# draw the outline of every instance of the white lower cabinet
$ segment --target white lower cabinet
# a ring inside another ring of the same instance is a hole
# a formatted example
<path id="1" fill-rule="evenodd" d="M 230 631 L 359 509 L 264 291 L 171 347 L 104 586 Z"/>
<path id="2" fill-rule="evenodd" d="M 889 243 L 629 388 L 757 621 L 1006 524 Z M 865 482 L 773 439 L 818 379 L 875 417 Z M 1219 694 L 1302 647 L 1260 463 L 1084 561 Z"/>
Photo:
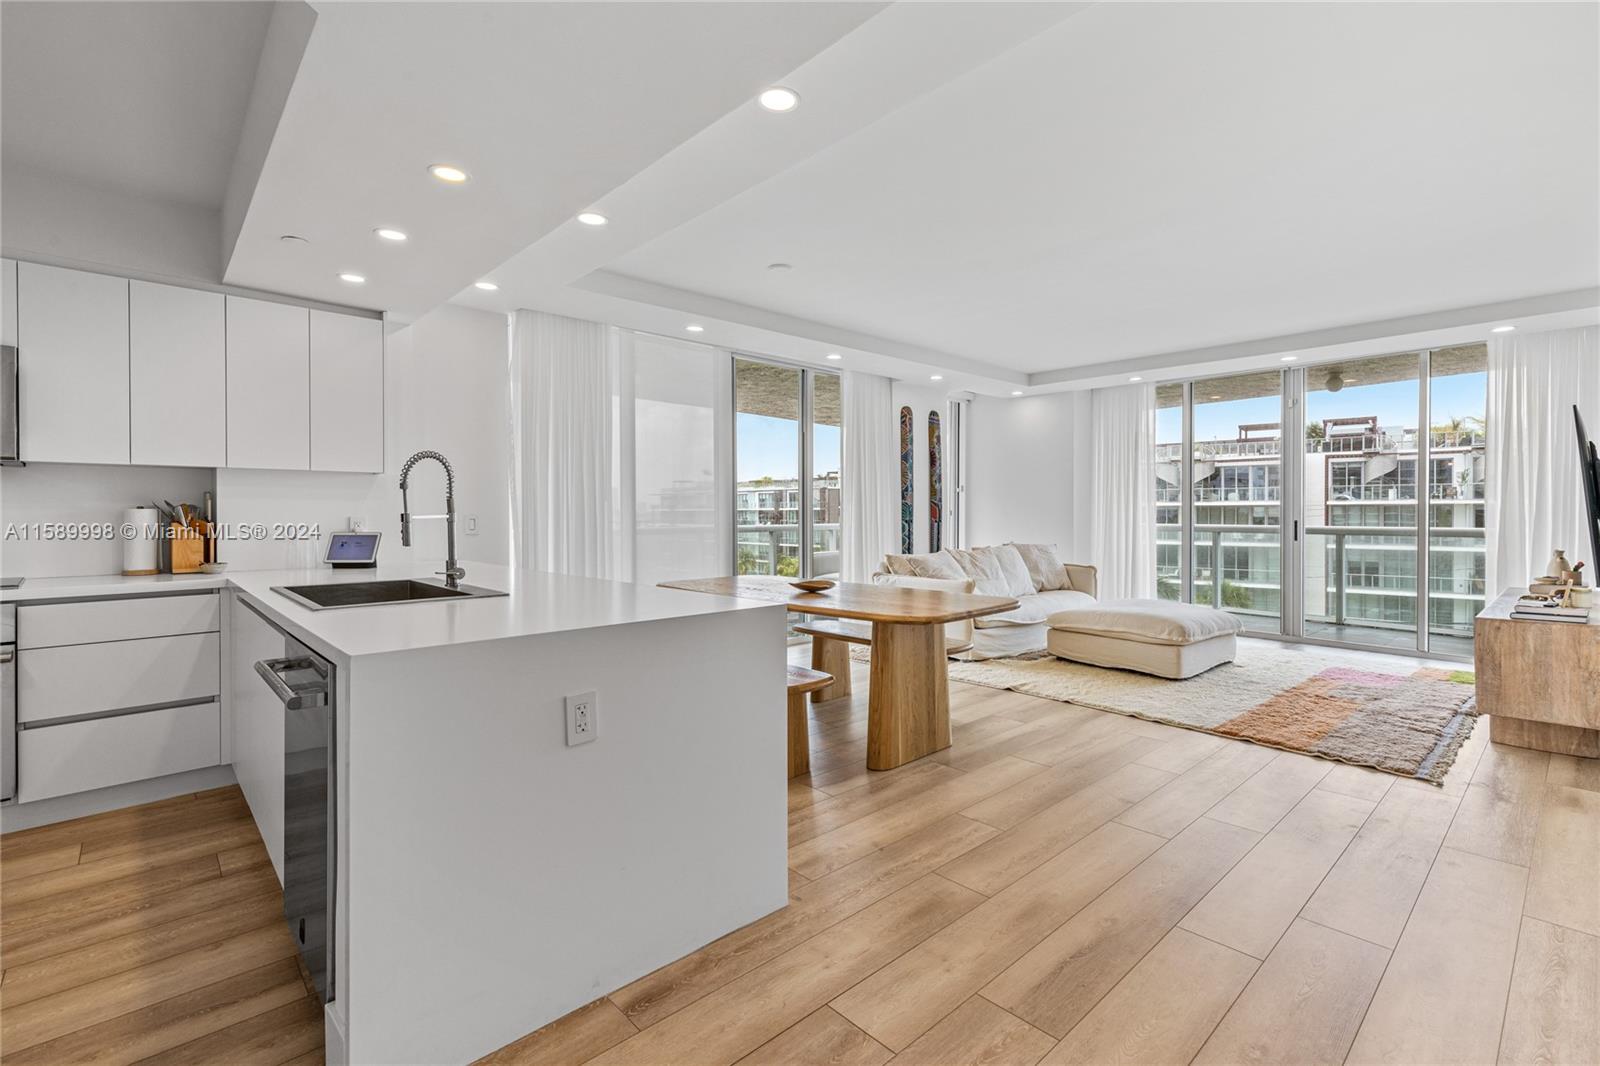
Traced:
<path id="1" fill-rule="evenodd" d="M 220 760 L 220 706 L 214 702 L 24 729 L 18 735 L 18 802 L 29 802 L 216 765 Z"/>
<path id="2" fill-rule="evenodd" d="M 285 706 L 255 671 L 255 662 L 283 657 L 286 638 L 250 609 L 235 593 L 229 606 L 230 656 L 227 668 L 231 722 L 231 753 L 224 753 L 230 760 L 281 884 L 283 876 L 284 834 Z"/>
<path id="3" fill-rule="evenodd" d="M 16 653 L 18 721 L 27 723 L 213 697 L 219 693 L 219 636 L 214 633 L 208 633 L 22 650 Z"/>

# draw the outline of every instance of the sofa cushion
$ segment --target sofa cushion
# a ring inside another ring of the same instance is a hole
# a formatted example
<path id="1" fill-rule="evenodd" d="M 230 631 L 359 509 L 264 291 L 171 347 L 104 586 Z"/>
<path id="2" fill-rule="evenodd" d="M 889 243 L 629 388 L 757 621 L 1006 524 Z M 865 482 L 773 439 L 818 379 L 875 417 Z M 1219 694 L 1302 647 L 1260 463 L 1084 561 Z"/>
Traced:
<path id="1" fill-rule="evenodd" d="M 1008 594 L 1014 597 L 1028 596 L 1038 592 L 1024 559 L 1015 547 L 1009 544 L 1002 544 L 987 549 L 998 563 L 1008 585 Z"/>
<path id="2" fill-rule="evenodd" d="M 888 555 L 885 559 L 885 568 L 892 574 L 946 580 L 964 580 L 969 576 L 948 550 L 935 553 L 919 555 Z"/>
<path id="3" fill-rule="evenodd" d="M 1020 626 L 1043 625 L 1056 614 L 1095 605 L 1093 598 L 1083 593 L 1067 590 L 1057 590 L 1018 598 L 1019 607 L 1011 611 L 981 617 L 974 620 L 975 626 L 980 629 L 1000 628 L 1007 626 Z"/>
<path id="4" fill-rule="evenodd" d="M 1090 606 L 1061 611 L 1050 616 L 1046 622 L 1051 629 L 1094 634 L 1152 644 L 1184 645 L 1221 636 L 1235 635 L 1245 628 L 1239 620 L 1227 612 L 1206 606 L 1155 599 L 1137 599 L 1098 602 Z"/>
<path id="5" fill-rule="evenodd" d="M 972 550 L 956 549 L 949 550 L 947 554 L 951 556 L 965 574 L 976 582 L 975 592 L 979 595 L 996 596 L 1011 596 L 1010 584 L 997 558 L 988 549 L 981 548 Z"/>
<path id="6" fill-rule="evenodd" d="M 1071 590 L 1073 586 L 1067 573 L 1057 554 L 1055 545 L 1013 543 L 1009 546 L 1016 550 L 1024 562 L 1036 591 Z"/>

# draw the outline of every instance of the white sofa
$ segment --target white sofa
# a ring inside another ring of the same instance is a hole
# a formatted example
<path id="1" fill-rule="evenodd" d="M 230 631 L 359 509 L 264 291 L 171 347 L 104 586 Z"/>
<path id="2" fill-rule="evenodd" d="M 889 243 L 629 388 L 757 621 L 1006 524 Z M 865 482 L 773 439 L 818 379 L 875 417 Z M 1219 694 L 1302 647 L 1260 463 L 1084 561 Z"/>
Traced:
<path id="1" fill-rule="evenodd" d="M 1005 657 L 1047 649 L 1048 619 L 1058 613 L 1096 604 L 1097 570 L 1092 565 L 1060 563 L 1052 545 L 1007 544 L 966 550 L 949 550 L 923 555 L 889 555 L 871 579 L 875 584 L 910 587 L 947 587 L 951 591 L 972 591 L 981 595 L 1002 595 L 1018 599 L 1018 609 L 952 625 L 951 629 L 970 627 L 970 648 L 951 652 L 956 659 L 975 660 Z M 957 647 L 964 642 L 952 631 L 949 643 Z"/>

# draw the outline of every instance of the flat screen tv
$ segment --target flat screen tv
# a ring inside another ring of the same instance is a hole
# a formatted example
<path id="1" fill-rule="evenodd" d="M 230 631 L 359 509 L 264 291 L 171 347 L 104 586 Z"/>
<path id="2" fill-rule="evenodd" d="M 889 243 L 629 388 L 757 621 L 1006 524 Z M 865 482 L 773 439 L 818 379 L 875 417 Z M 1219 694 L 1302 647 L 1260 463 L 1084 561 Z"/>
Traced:
<path id="1" fill-rule="evenodd" d="M 1590 568 L 1600 580 L 1600 456 L 1593 441 L 1588 438 L 1578 406 L 1573 406 L 1580 461 L 1580 474 L 1587 507 L 1587 526 L 1591 545 Z"/>

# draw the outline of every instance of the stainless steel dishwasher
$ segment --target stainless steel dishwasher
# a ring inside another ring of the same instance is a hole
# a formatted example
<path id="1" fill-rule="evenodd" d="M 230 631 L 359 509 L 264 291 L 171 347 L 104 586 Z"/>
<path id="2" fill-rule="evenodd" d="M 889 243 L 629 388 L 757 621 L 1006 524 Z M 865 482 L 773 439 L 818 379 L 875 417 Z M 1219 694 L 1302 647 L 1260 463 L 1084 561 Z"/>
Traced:
<path id="1" fill-rule="evenodd" d="M 285 635 L 284 657 L 257 661 L 253 669 L 278 697 L 284 708 L 284 913 L 302 959 L 325 1003 L 333 999 L 335 954 L 334 939 L 336 812 L 335 666 L 292 637 Z"/>

